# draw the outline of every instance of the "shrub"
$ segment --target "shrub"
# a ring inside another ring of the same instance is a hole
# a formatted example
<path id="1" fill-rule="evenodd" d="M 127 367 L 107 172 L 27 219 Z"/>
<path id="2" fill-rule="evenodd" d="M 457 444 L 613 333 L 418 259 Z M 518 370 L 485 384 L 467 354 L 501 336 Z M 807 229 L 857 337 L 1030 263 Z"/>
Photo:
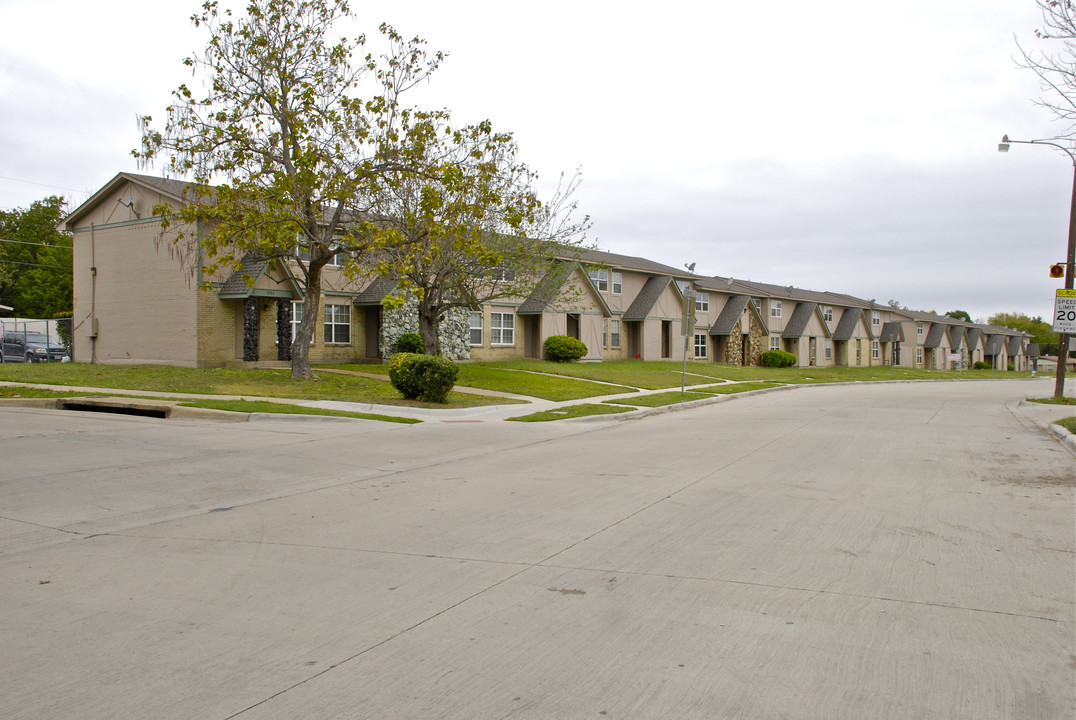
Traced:
<path id="1" fill-rule="evenodd" d="M 1015 367 L 1014 363 L 1010 362 L 1007 365 L 1007 370 L 1010 371 L 1015 371 Z"/>
<path id="2" fill-rule="evenodd" d="M 546 359 L 556 362 L 571 362 L 581 358 L 587 354 L 588 348 L 582 341 L 572 337 L 561 335 L 555 335 L 547 338 L 544 344 Z"/>
<path id="3" fill-rule="evenodd" d="M 398 338 L 396 345 L 396 353 L 424 353 L 425 349 L 424 343 L 421 337 L 418 333 L 405 333 Z"/>
<path id="4" fill-rule="evenodd" d="M 991 365 L 989 363 L 982 361 L 977 361 L 972 365 L 973 369 L 978 370 L 986 370 L 991 369 Z"/>
<path id="5" fill-rule="evenodd" d="M 778 368 L 791 367 L 795 365 L 797 361 L 797 356 L 787 351 L 779 350 L 770 350 L 761 354 L 760 364 L 764 367 L 773 367 Z"/>
<path id="6" fill-rule="evenodd" d="M 423 401 L 444 403 L 458 376 L 458 366 L 443 357 L 416 353 L 398 353 L 389 360 L 389 377 L 392 384 L 406 399 L 417 399 Z"/>

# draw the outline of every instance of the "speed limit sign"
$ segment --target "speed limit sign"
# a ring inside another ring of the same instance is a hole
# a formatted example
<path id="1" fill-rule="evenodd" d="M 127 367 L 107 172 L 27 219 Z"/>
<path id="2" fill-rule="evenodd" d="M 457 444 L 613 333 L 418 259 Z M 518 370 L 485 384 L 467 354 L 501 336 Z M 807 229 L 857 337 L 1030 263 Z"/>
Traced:
<path id="1" fill-rule="evenodd" d="M 1076 290 L 1070 289 L 1058 289 L 1055 300 L 1054 319 L 1052 328 L 1055 332 L 1063 334 L 1076 334 Z"/>

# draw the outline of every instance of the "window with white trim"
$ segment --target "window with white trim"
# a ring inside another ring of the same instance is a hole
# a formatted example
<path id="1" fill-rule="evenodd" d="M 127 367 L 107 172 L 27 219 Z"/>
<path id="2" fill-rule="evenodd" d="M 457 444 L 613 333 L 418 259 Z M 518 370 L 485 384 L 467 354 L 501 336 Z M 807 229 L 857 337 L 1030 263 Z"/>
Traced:
<path id="1" fill-rule="evenodd" d="M 292 327 L 291 338 L 293 342 L 297 336 L 303 315 L 304 303 L 302 302 L 292 301 L 292 320 L 291 325 Z M 315 337 L 316 333 L 312 333 L 310 344 L 313 345 L 315 341 Z"/>
<path id="2" fill-rule="evenodd" d="M 758 298 L 752 298 L 751 301 L 756 311 L 761 315 L 762 305 L 762 301 Z"/>
<path id="3" fill-rule="evenodd" d="M 780 336 L 774 335 L 770 337 L 770 350 L 781 350 L 781 340 Z"/>
<path id="4" fill-rule="evenodd" d="M 780 318 L 782 315 L 782 302 L 778 300 L 771 300 L 770 305 L 770 316 L 774 318 Z"/>
<path id="5" fill-rule="evenodd" d="M 588 272 L 588 277 L 596 289 L 603 292 L 608 290 L 608 270 L 604 269 L 590 269 Z"/>
<path id="6" fill-rule="evenodd" d="M 491 320 L 490 326 L 491 345 L 514 345 L 514 313 L 510 312 L 499 312 L 495 311 L 490 313 Z"/>
<path id="7" fill-rule="evenodd" d="M 338 253 L 332 256 L 327 264 L 329 266 L 340 267 L 344 266 L 348 258 L 347 253 Z"/>
<path id="8" fill-rule="evenodd" d="M 483 315 L 481 311 L 471 311 L 469 314 L 469 344 L 472 346 L 481 346 L 483 339 Z"/>
<path id="9" fill-rule="evenodd" d="M 875 340 L 876 341 L 872 341 L 872 349 L 871 351 L 872 359 L 880 359 L 880 346 L 879 341 Z"/>
<path id="10" fill-rule="evenodd" d="M 921 335 L 920 336 L 924 334 L 924 323 L 918 321 L 917 326 L 917 335 Z"/>
<path id="11" fill-rule="evenodd" d="M 832 340 L 828 338 L 824 340 L 824 346 L 825 358 L 827 361 L 832 359 Z"/>
<path id="12" fill-rule="evenodd" d="M 880 319 L 880 313 L 877 311 L 872 311 L 872 321 L 871 319 L 872 325 L 876 326 L 881 324 Z"/>
<path id="13" fill-rule="evenodd" d="M 621 340 L 621 321 L 616 319 L 610 320 L 610 346 L 614 348 L 619 348 Z"/>
<path id="14" fill-rule="evenodd" d="M 696 295 L 695 306 L 696 312 L 706 312 L 709 308 L 709 298 L 708 293 L 700 292 Z"/>
<path id="15" fill-rule="evenodd" d="M 497 266 L 492 269 L 492 280 L 499 282 L 512 282 L 515 278 L 514 271 L 511 270 L 502 266 Z"/>
<path id="16" fill-rule="evenodd" d="M 614 271 L 611 274 L 611 288 L 613 294 L 622 294 L 622 273 Z"/>
<path id="17" fill-rule="evenodd" d="M 329 344 L 349 344 L 351 340 L 351 304 L 326 304 L 324 310 L 324 343 Z"/>
<path id="18" fill-rule="evenodd" d="M 609 325 L 608 320 L 603 318 L 602 323 L 602 347 L 609 347 L 608 337 L 609 335 Z"/>
<path id="19" fill-rule="evenodd" d="M 832 322 L 833 318 L 833 308 L 830 306 L 825 306 L 823 309 L 823 317 L 826 322 Z"/>
<path id="20" fill-rule="evenodd" d="M 696 358 L 707 358 L 708 341 L 708 335 L 697 333 L 694 335 L 695 355 Z"/>
<path id="21" fill-rule="evenodd" d="M 924 365 L 924 349 L 921 347 L 916 347 L 916 365 Z"/>

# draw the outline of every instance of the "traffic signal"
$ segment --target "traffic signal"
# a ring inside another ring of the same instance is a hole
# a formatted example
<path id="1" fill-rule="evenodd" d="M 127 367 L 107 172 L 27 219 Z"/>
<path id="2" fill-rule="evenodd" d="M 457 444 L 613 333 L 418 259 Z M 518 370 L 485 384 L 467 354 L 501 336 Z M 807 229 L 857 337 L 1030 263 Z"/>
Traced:
<path id="1" fill-rule="evenodd" d="M 1065 269 L 1063 264 L 1059 263 L 1050 266 L 1050 278 L 1060 278 L 1064 277 L 1065 273 Z"/>

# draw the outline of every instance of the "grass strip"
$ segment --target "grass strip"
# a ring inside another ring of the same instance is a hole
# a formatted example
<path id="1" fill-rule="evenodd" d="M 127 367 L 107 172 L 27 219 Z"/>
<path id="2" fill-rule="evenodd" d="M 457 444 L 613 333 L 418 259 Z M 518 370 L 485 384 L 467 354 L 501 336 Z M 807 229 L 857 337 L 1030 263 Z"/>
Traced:
<path id="1" fill-rule="evenodd" d="M 1068 418 L 1064 418 L 1053 423 L 1059 425 L 1067 429 L 1071 433 L 1076 434 L 1076 417 L 1070 417 Z"/>
<path id="2" fill-rule="evenodd" d="M 521 422 L 543 422 L 598 415 L 616 414 L 624 412 L 629 412 L 629 408 L 621 408 L 603 404 L 579 404 L 535 413 L 529 415 L 509 418 L 506 420 Z"/>
<path id="3" fill-rule="evenodd" d="M 376 414 L 317 408 L 286 403 L 278 403 L 267 401 L 227 400 L 214 400 L 197 399 L 180 401 L 180 406 L 193 407 L 243 413 L 266 413 L 323 416 L 341 417 L 407 424 L 413 424 L 422 422 L 422 420 Z"/>
<path id="4" fill-rule="evenodd" d="M 1042 404 L 1072 406 L 1076 406 L 1076 397 L 1064 397 L 1060 398 L 1052 397 L 1047 398 L 1027 398 L 1027 401 Z"/>

